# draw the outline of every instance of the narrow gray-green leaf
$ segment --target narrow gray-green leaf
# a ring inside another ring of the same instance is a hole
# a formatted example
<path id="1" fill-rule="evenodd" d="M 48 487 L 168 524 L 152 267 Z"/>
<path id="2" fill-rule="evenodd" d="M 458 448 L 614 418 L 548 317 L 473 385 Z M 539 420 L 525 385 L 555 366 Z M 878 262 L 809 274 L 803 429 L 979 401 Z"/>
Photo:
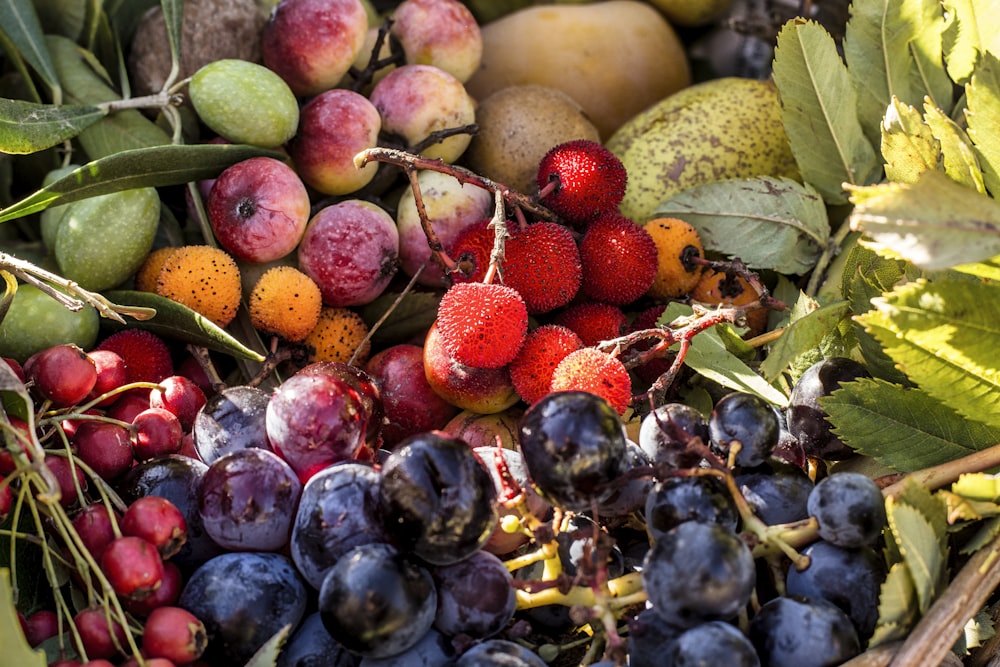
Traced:
<path id="1" fill-rule="evenodd" d="M 150 319 L 138 321 L 129 321 L 128 327 L 145 329 L 171 339 L 202 346 L 237 357 L 258 362 L 265 361 L 263 356 L 247 347 L 223 329 L 186 306 L 152 293 L 127 290 L 114 290 L 103 294 L 113 303 L 124 306 L 137 306 L 156 310 L 156 314 Z M 110 328 L 121 328 L 110 321 L 105 322 Z"/>
<path id="2" fill-rule="evenodd" d="M 901 102 L 895 96 L 886 109 L 881 130 L 881 150 L 885 164 L 885 175 L 891 181 L 909 183 L 915 182 L 921 173 L 929 169 L 943 169 L 943 157 L 938 140 L 934 136 L 929 125 L 925 122 L 922 114 L 914 107 Z"/>
<path id="3" fill-rule="evenodd" d="M 284 156 L 277 152 L 241 144 L 204 144 L 200 145 L 166 145 L 121 152 L 89 163 L 14 204 L 0 211 L 0 223 L 44 210 L 49 207 L 95 196 L 139 187 L 175 185 L 216 176 L 228 166 L 252 157 L 264 155 L 280 159 Z"/>
<path id="4" fill-rule="evenodd" d="M 658 205 L 656 216 L 681 218 L 697 229 L 706 248 L 731 256 L 737 256 L 752 268 L 771 269 L 783 274 L 803 274 L 812 268 L 828 241 L 830 230 L 825 204 L 819 193 L 809 186 L 788 179 L 765 177 L 729 180 L 706 184 L 685 190 Z"/>
<path id="5" fill-rule="evenodd" d="M 833 331 L 849 312 L 849 305 L 845 300 L 817 308 L 804 316 L 792 321 L 777 341 L 773 344 L 760 368 L 766 380 L 773 381 L 798 357 L 817 348 L 826 336 Z"/>
<path id="6" fill-rule="evenodd" d="M 946 174 L 960 184 L 973 188 L 982 194 L 986 191 L 981 169 L 970 139 L 962 128 L 927 99 L 924 105 L 925 112 L 924 117 L 934 136 L 938 140 L 943 158 L 943 165 Z"/>
<path id="7" fill-rule="evenodd" d="M 917 87 L 919 80 L 909 45 L 918 30 L 924 0 L 854 0 L 851 4 L 851 16 L 846 26 L 843 48 L 850 77 L 858 94 L 857 112 L 863 130 L 873 144 L 879 141 L 880 127 L 886 107 L 892 98 L 897 98 L 905 104 L 915 105 L 923 99 L 925 91 Z"/>
<path id="8" fill-rule="evenodd" d="M 981 422 L 1000 429 L 1000 366 L 997 362 L 997 351 L 1000 347 L 1000 325 L 994 305 L 1000 302 L 1000 284 L 955 278 L 943 278 L 933 282 L 920 280 L 899 287 L 889 294 L 872 300 L 875 309 L 855 318 L 874 332 L 886 352 L 912 381 L 940 402 L 956 410 L 970 420 Z"/>
<path id="9" fill-rule="evenodd" d="M 995 198 L 1000 196 L 1000 137 L 997 132 L 1000 122 L 1000 60 L 992 52 L 983 53 L 981 59 L 965 89 L 967 102 L 966 116 L 968 127 L 968 133 L 979 161 L 987 188 Z"/>
<path id="10" fill-rule="evenodd" d="M 924 270 L 937 270 L 988 259 L 1000 254 L 1000 203 L 959 184 L 941 172 L 929 169 L 920 175 L 915 184 L 889 183 L 853 189 L 851 198 L 855 206 L 848 219 L 852 229 L 867 234 L 860 243 L 887 257 L 907 260 Z"/>
<path id="11" fill-rule="evenodd" d="M 915 508 L 888 501 L 886 506 L 890 529 L 911 576 L 916 594 L 918 611 L 922 614 L 927 611 L 940 592 L 939 585 L 944 564 L 941 554 L 941 548 L 934 530 L 924 516 Z"/>
<path id="12" fill-rule="evenodd" d="M 61 88 L 57 74 L 45 44 L 43 31 L 31 0 L 0 0 L 0 30 L 16 47 L 21 55 L 52 90 L 54 99 L 61 102 Z"/>
<path id="13" fill-rule="evenodd" d="M 172 69 L 173 73 L 178 71 L 181 58 L 181 41 L 183 17 L 183 4 L 182 0 L 161 0 L 160 4 L 163 12 L 170 48 Z"/>
<path id="14" fill-rule="evenodd" d="M 942 0 L 942 4 L 949 21 L 943 36 L 945 59 L 949 74 L 955 82 L 964 85 L 972 74 L 981 54 L 987 51 L 1000 54 L 1000 0 Z"/>
<path id="15" fill-rule="evenodd" d="M 778 89 L 782 107 L 782 118 L 792 151 L 804 180 L 816 188 L 828 203 L 846 203 L 847 196 L 843 188 L 844 183 L 859 185 L 870 183 L 880 172 L 880 164 L 875 150 L 863 131 L 857 115 L 857 94 L 832 38 L 820 24 L 795 18 L 784 25 L 778 35 L 772 74 Z"/>
<path id="16" fill-rule="evenodd" d="M 820 401 L 838 437 L 860 453 L 871 457 L 883 464 L 901 472 L 909 472 L 951 461 L 994 445 L 1000 441 L 1000 429 L 967 419 L 925 391 L 913 388 L 909 389 L 878 379 L 861 379 L 853 382 L 842 383 L 838 389 Z"/>
<path id="17" fill-rule="evenodd" d="M 107 112 L 99 107 L 71 105 L 55 106 L 0 98 L 0 152 L 15 154 L 29 154 L 49 148 L 75 136 L 80 132 L 105 116 Z"/>

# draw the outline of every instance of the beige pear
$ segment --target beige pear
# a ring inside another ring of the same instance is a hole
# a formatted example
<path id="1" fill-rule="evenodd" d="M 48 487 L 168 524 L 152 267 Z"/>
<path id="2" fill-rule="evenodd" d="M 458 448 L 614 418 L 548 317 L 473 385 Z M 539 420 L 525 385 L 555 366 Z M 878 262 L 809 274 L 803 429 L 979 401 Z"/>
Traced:
<path id="1" fill-rule="evenodd" d="M 633 0 L 611 0 L 592 4 L 535 6 L 514 12 L 483 26 L 483 54 L 479 68 L 466 83 L 467 90 L 480 101 L 499 89 L 514 85 L 535 84 L 561 90 L 577 101 L 605 140 L 625 121 L 652 104 L 690 84 L 690 66 L 682 43 L 666 19 L 650 4 Z"/>
<path id="2" fill-rule="evenodd" d="M 798 168 L 791 152 L 781 119 L 777 90 L 771 81 L 734 77 L 725 77 L 696 84 L 669 96 L 628 121 L 605 144 L 625 165 L 628 176 L 626 193 L 620 208 L 622 213 L 641 224 L 651 219 L 657 206 L 671 196 L 690 187 L 733 178 L 746 178 L 763 175 L 798 178 Z"/>

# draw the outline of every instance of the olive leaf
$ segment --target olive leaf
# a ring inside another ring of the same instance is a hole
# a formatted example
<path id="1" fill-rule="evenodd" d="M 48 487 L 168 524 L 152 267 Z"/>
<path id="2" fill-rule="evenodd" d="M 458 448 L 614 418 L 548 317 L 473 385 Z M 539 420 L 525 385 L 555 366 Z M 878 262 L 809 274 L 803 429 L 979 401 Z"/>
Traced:
<path id="1" fill-rule="evenodd" d="M 829 237 L 830 228 L 824 201 L 815 189 L 788 179 L 763 176 L 758 178 L 727 180 L 698 186 L 684 190 L 659 205 L 655 212 L 655 216 L 681 218 L 696 228 L 705 247 L 730 256 L 737 256 L 751 268 L 770 269 L 787 274 L 804 274 L 814 266 Z"/>
<path id="2" fill-rule="evenodd" d="M 46 45 L 39 19 L 31 0 L 0 0 L 0 31 L 16 48 L 19 54 L 45 82 L 53 92 L 53 97 L 57 102 L 61 101 L 61 85 Z"/>
<path id="3" fill-rule="evenodd" d="M 940 145 L 923 116 L 915 107 L 904 103 L 894 96 L 884 113 L 881 131 L 881 151 L 885 164 L 885 175 L 891 181 L 909 183 L 915 182 L 921 173 L 929 169 L 943 169 L 943 158 Z"/>
<path id="4" fill-rule="evenodd" d="M 978 157 L 986 187 L 995 196 L 1000 196 L 1000 142 L 996 130 L 1000 125 L 1000 60 L 991 51 L 981 54 L 981 59 L 970 80 L 965 87 L 967 109 L 965 114 L 968 126 L 968 136 L 972 140 L 975 153 Z"/>
<path id="5" fill-rule="evenodd" d="M 779 93 L 782 119 L 792 151 L 804 180 L 815 188 L 829 204 L 845 203 L 848 199 L 842 184 L 864 185 L 878 177 L 881 171 L 878 155 L 863 131 L 857 115 L 857 94 L 831 35 L 819 23 L 794 18 L 783 26 L 777 37 L 773 67 L 773 77 Z"/>
<path id="6" fill-rule="evenodd" d="M 183 2 L 179 0 L 161 0 L 160 4 L 162 9 L 169 41 L 171 57 L 171 75 L 167 78 L 171 82 L 179 70 L 181 57 L 181 40 L 183 20 Z"/>
<path id="7" fill-rule="evenodd" d="M 49 148 L 75 136 L 107 115 L 107 110 L 95 106 L 75 105 L 55 106 L 0 98 L 0 151 L 13 154 L 29 154 Z"/>
<path id="8" fill-rule="evenodd" d="M 871 457 L 883 464 L 900 472 L 908 472 L 951 461 L 991 446 L 1000 441 L 1000 428 L 969 420 L 922 389 L 904 387 L 878 379 L 866 379 L 843 383 L 828 396 L 821 398 L 820 402 L 835 433 L 841 440 L 860 453 Z"/>
<path id="9" fill-rule="evenodd" d="M 888 183 L 852 189 L 851 199 L 855 206 L 848 218 L 851 228 L 866 234 L 861 243 L 887 257 L 908 260 L 922 269 L 935 270 L 992 258 L 1000 253 L 1000 203 L 959 184 L 941 172 L 928 169 L 913 183 Z"/>
<path id="10" fill-rule="evenodd" d="M 141 187 L 177 185 L 200 179 L 215 177 L 228 166 L 255 156 L 269 156 L 279 159 L 283 157 L 281 153 L 249 145 L 231 144 L 168 145 L 123 151 L 88 163 L 21 200 L 0 211 L 0 223 L 44 210 L 51 206 L 64 204 L 95 196 Z"/>

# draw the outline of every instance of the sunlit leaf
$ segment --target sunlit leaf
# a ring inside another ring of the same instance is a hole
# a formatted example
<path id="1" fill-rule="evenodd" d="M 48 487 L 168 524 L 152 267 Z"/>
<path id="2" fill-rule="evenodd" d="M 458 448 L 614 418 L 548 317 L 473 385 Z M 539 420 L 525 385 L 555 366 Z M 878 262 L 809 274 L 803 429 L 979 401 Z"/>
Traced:
<path id="1" fill-rule="evenodd" d="M 854 189 L 850 198 L 856 204 L 848 219 L 852 229 L 864 232 L 866 237 L 860 242 L 887 257 L 908 260 L 922 269 L 936 270 L 991 258 L 1000 254 L 1000 203 L 960 185 L 939 171 L 930 170 L 923 173 L 914 184 L 890 183 Z"/>
<path id="2" fill-rule="evenodd" d="M 874 633 L 867 646 L 873 647 L 906 637 L 918 618 L 916 592 L 911 575 L 905 562 L 896 562 L 891 566 L 885 579 L 880 588 L 878 612 L 878 619 Z"/>
<path id="3" fill-rule="evenodd" d="M 984 52 L 1000 53 L 1000 0 L 942 0 L 942 5 L 949 20 L 943 35 L 944 54 L 948 72 L 955 82 L 964 85 L 972 74 L 979 57 Z"/>
<path id="4" fill-rule="evenodd" d="M 980 262 L 956 265 L 953 270 L 963 273 L 995 281 L 1000 281 L 1000 257 L 996 257 Z"/>
<path id="5" fill-rule="evenodd" d="M 926 518 L 916 509 L 908 505 L 896 503 L 890 498 L 885 501 L 890 530 L 910 574 L 916 594 L 917 608 L 920 613 L 925 613 L 940 592 L 939 588 L 944 565 L 941 546 L 935 531 Z"/>
<path id="6" fill-rule="evenodd" d="M 814 189 L 789 179 L 760 177 L 748 179 L 727 180 L 698 186 L 681 192 L 658 206 L 655 215 L 663 217 L 678 217 L 697 229 L 705 247 L 730 256 L 737 256 L 751 268 L 771 269 L 785 274 L 803 274 L 813 267 L 829 237 L 830 229 L 824 201 Z"/>
<path id="7" fill-rule="evenodd" d="M 0 98 L 0 151 L 15 154 L 29 154 L 49 148 L 77 135 L 82 130 L 95 123 L 106 115 L 106 111 L 98 107 L 69 105 L 57 106 L 5 99 Z"/>
<path id="8" fill-rule="evenodd" d="M 838 323 L 849 313 L 849 304 L 845 300 L 820 307 L 797 319 L 792 320 L 782 335 L 770 348 L 767 357 L 761 365 L 760 370 L 766 379 L 773 381 L 799 356 L 817 348 L 826 336 L 837 327 Z"/>
<path id="9" fill-rule="evenodd" d="M 981 193 L 986 192 L 981 169 L 970 139 L 963 129 L 941 110 L 928 100 L 924 106 L 924 117 L 940 147 L 945 173 L 957 182 Z"/>
<path id="10" fill-rule="evenodd" d="M 894 98 L 886 109 L 882 125 L 881 150 L 885 164 L 886 177 L 892 181 L 910 183 L 915 182 L 921 173 L 929 169 L 943 169 L 943 159 L 939 143 L 924 120 L 923 115 L 913 107 Z"/>
<path id="11" fill-rule="evenodd" d="M 1000 320 L 995 315 L 995 309 L 983 305 L 999 303 L 1000 284 L 945 278 L 934 282 L 919 280 L 902 286 L 887 295 L 873 300 L 874 310 L 856 317 L 866 327 L 871 326 L 886 352 L 909 378 L 925 392 L 943 404 L 959 412 L 969 420 L 1000 429 L 1000 367 L 997 363 L 997 351 L 1000 347 Z"/>
<path id="12" fill-rule="evenodd" d="M 55 100 L 61 99 L 61 90 L 58 77 L 45 43 L 43 31 L 31 0 L 0 0 L 0 30 L 16 47 L 19 53 L 52 90 Z"/>
<path id="13" fill-rule="evenodd" d="M 981 472 L 961 474 L 951 487 L 952 492 L 965 498 L 994 502 L 1000 501 L 1000 477 L 994 474 Z"/>
<path id="14" fill-rule="evenodd" d="M 176 185 L 200 179 L 215 177 L 228 166 L 249 158 L 264 155 L 282 159 L 282 154 L 250 145 L 234 144 L 201 144 L 197 145 L 166 145 L 123 152 L 88 163 L 0 212 L 0 223 L 44 210 L 49 207 L 104 194 L 142 187 Z"/>
<path id="15" fill-rule="evenodd" d="M 966 95 L 968 134 L 974 145 L 974 149 L 979 161 L 987 188 L 995 196 L 1000 196 L 1000 139 L 997 135 L 997 129 L 1000 125 L 1000 60 L 992 53 L 988 52 L 983 54 L 980 62 L 965 89 Z"/>
<path id="16" fill-rule="evenodd" d="M 842 184 L 866 185 L 880 173 L 880 164 L 876 152 L 864 133 L 856 113 L 857 95 L 833 39 L 820 24 L 802 19 L 795 19 L 786 23 L 778 34 L 773 67 L 773 77 L 778 88 L 782 109 L 782 118 L 792 151 L 804 180 L 814 187 L 828 203 L 844 203 L 848 199 Z"/>
<path id="17" fill-rule="evenodd" d="M 31 648 L 21 630 L 14 603 L 13 591 L 11 586 L 10 571 L 6 568 L 0 568 L 0 644 L 3 648 L 3 658 L 6 664 L 28 667 L 44 667 L 48 664 L 44 653 Z"/>

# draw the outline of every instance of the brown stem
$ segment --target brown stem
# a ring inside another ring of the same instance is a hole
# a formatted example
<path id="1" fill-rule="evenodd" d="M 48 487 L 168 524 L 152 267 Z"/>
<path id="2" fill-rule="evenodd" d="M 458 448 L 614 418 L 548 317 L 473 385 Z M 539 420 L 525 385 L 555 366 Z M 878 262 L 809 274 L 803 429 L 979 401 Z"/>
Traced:
<path id="1" fill-rule="evenodd" d="M 998 444 L 952 461 L 892 478 L 891 483 L 883 488 L 882 492 L 885 497 L 895 496 L 903 490 L 908 480 L 912 480 L 932 491 L 942 487 L 955 481 L 963 474 L 985 471 L 1000 465 L 1000 444 Z"/>
<path id="2" fill-rule="evenodd" d="M 431 256 L 439 265 L 446 275 L 451 272 L 457 270 L 457 264 L 446 252 L 427 214 L 418 180 L 419 170 L 408 166 L 404 166 L 404 171 L 409 181 L 420 223 L 431 252 Z"/>

